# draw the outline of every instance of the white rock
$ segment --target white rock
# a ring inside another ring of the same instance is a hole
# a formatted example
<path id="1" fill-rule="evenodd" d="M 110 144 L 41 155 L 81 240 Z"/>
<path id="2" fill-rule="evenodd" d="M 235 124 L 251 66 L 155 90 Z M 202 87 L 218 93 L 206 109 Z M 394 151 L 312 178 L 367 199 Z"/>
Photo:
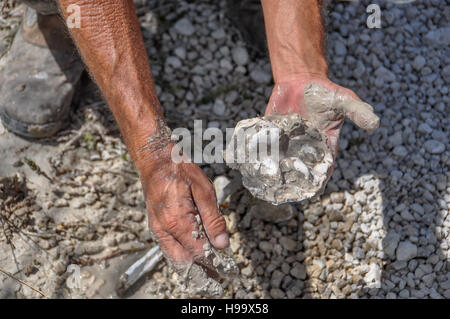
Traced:
<path id="1" fill-rule="evenodd" d="M 409 298 L 410 296 L 410 294 L 408 290 L 406 289 L 404 289 L 400 291 L 399 296 L 402 298 Z"/>
<path id="2" fill-rule="evenodd" d="M 442 282 L 440 283 L 440 287 L 443 289 L 450 289 L 450 279 L 446 280 L 448 281 Z"/>
<path id="3" fill-rule="evenodd" d="M 237 91 L 230 91 L 225 98 L 225 102 L 228 104 L 232 104 L 233 103 L 238 99 L 239 95 Z"/>
<path id="4" fill-rule="evenodd" d="M 368 234 L 371 232 L 371 228 L 366 224 L 361 224 L 360 228 L 363 233 Z"/>
<path id="5" fill-rule="evenodd" d="M 231 181 L 228 177 L 224 176 L 219 176 L 214 179 L 214 180 L 213 184 L 215 189 L 217 200 L 217 201 L 219 205 L 225 202 L 228 195 L 225 189 L 231 182 Z"/>
<path id="6" fill-rule="evenodd" d="M 363 63 L 358 63 L 356 68 L 353 71 L 353 76 L 357 79 L 361 77 L 365 73 L 366 69 Z"/>
<path id="7" fill-rule="evenodd" d="M 298 279 L 303 280 L 306 278 L 306 271 L 305 266 L 299 263 L 296 263 L 294 267 L 290 270 L 290 274 L 294 277 Z"/>
<path id="8" fill-rule="evenodd" d="M 218 40 L 223 39 L 226 35 L 225 31 L 223 30 L 225 29 L 220 28 L 216 30 L 210 35 L 213 37 L 213 38 Z"/>
<path id="9" fill-rule="evenodd" d="M 339 56 L 345 56 L 347 53 L 347 49 L 344 43 L 338 40 L 338 41 L 335 42 L 335 54 Z"/>
<path id="10" fill-rule="evenodd" d="M 221 116 L 225 115 L 226 110 L 226 106 L 223 100 L 221 99 L 216 99 L 214 104 L 213 107 L 213 111 L 215 115 Z"/>
<path id="11" fill-rule="evenodd" d="M 169 56 L 166 60 L 166 64 L 171 66 L 176 69 L 181 67 L 182 65 L 181 61 L 176 57 L 174 56 Z"/>
<path id="12" fill-rule="evenodd" d="M 182 18 L 175 23 L 174 27 L 177 32 L 182 35 L 186 36 L 190 36 L 194 34 L 195 32 L 195 28 L 192 24 L 190 20 L 186 18 Z"/>
<path id="13" fill-rule="evenodd" d="M 391 258 L 395 258 L 395 252 L 396 250 L 401 237 L 399 234 L 393 231 L 390 231 L 385 237 L 382 242 L 384 252 Z"/>
<path id="14" fill-rule="evenodd" d="M 424 65 L 425 65 L 426 61 L 424 57 L 420 55 L 419 55 L 417 56 L 416 56 L 412 64 L 413 68 L 417 70 L 421 70 Z"/>
<path id="15" fill-rule="evenodd" d="M 184 47 L 179 47 L 174 50 L 175 55 L 182 60 L 184 60 L 186 57 L 186 51 Z"/>
<path id="16" fill-rule="evenodd" d="M 272 76 L 267 72 L 260 69 L 254 69 L 250 74 L 250 78 L 257 83 L 266 84 L 270 83 Z"/>
<path id="17" fill-rule="evenodd" d="M 357 201 L 361 204 L 363 205 L 366 204 L 367 200 L 367 198 L 366 194 L 362 191 L 358 192 L 357 192 L 354 197 L 355 197 L 356 201 Z"/>
<path id="18" fill-rule="evenodd" d="M 392 153 L 397 156 L 399 157 L 403 157 L 407 155 L 408 153 L 407 149 L 404 146 L 400 145 L 398 146 L 397 146 L 393 149 Z"/>
<path id="19" fill-rule="evenodd" d="M 405 220 L 409 221 L 413 221 L 415 219 L 413 215 L 407 210 L 403 210 L 400 215 L 401 215 L 401 217 Z"/>
<path id="20" fill-rule="evenodd" d="M 229 60 L 225 58 L 224 58 L 220 60 L 220 67 L 223 69 L 230 71 L 233 69 L 233 66 Z"/>
<path id="21" fill-rule="evenodd" d="M 220 122 L 216 121 L 212 121 L 208 122 L 208 128 L 220 128 Z"/>
<path id="22" fill-rule="evenodd" d="M 4 134 L 6 131 L 6 130 L 3 125 L 1 121 L 0 122 L 0 135 Z"/>
<path id="23" fill-rule="evenodd" d="M 381 66 L 377 69 L 376 69 L 374 73 L 375 77 L 376 77 L 385 82 L 391 82 L 395 81 L 396 77 L 394 73 L 384 67 Z"/>
<path id="24" fill-rule="evenodd" d="M 285 295 L 285 293 L 281 290 L 278 288 L 273 288 L 270 290 L 270 294 L 272 298 L 276 299 L 280 299 L 284 297 Z"/>
<path id="25" fill-rule="evenodd" d="M 243 66 L 247 64 L 249 60 L 249 56 L 247 50 L 243 47 L 234 47 L 232 51 L 232 57 L 234 62 L 238 65 Z"/>
<path id="26" fill-rule="evenodd" d="M 273 250 L 273 246 L 272 243 L 271 243 L 267 241 L 261 241 L 259 244 L 259 248 L 264 252 L 268 253 L 272 251 Z"/>
<path id="27" fill-rule="evenodd" d="M 250 265 L 246 267 L 241 270 L 241 274 L 242 274 L 247 277 L 251 276 L 251 275 L 253 272 L 253 270 L 251 266 Z"/>
<path id="28" fill-rule="evenodd" d="M 415 203 L 411 205 L 411 209 L 421 215 L 424 214 L 424 208 L 419 204 Z"/>
<path id="29" fill-rule="evenodd" d="M 403 241 L 398 245 L 396 254 L 398 262 L 399 261 L 407 261 L 417 256 L 417 246 L 412 243 L 409 241 Z"/>
<path id="30" fill-rule="evenodd" d="M 436 277 L 436 274 L 432 273 L 431 273 L 429 274 L 428 274 L 422 277 L 422 281 L 430 288 L 433 283 Z"/>
<path id="31" fill-rule="evenodd" d="M 380 267 L 377 264 L 373 263 L 370 266 L 369 270 L 366 275 L 365 274 L 364 280 L 369 288 L 380 288 L 381 286 L 381 271 Z"/>
<path id="32" fill-rule="evenodd" d="M 432 128 L 426 123 L 421 123 L 418 128 L 418 131 L 425 134 L 429 134 L 433 132 Z"/>
<path id="33" fill-rule="evenodd" d="M 279 241 L 282 247 L 289 251 L 293 251 L 295 250 L 297 246 L 297 242 L 294 240 L 288 237 L 281 237 Z"/>
<path id="34" fill-rule="evenodd" d="M 447 47 L 450 45 L 450 27 L 445 27 L 447 28 L 442 28 L 430 31 L 425 35 L 424 39 L 425 43 L 430 44 L 428 45 Z"/>
<path id="35" fill-rule="evenodd" d="M 398 146 L 402 144 L 403 143 L 402 132 L 397 132 L 389 138 L 389 140 L 393 146 Z"/>
<path id="36" fill-rule="evenodd" d="M 445 150 L 445 145 L 439 141 L 435 140 L 429 140 L 425 142 L 423 146 L 428 153 L 433 154 L 439 154 L 444 152 Z"/>
<path id="37" fill-rule="evenodd" d="M 450 289 L 447 289 L 443 294 L 446 299 L 450 299 Z"/>
<path id="38" fill-rule="evenodd" d="M 397 299 L 397 298 L 396 294 L 392 292 L 388 292 L 386 295 L 386 299 Z"/>

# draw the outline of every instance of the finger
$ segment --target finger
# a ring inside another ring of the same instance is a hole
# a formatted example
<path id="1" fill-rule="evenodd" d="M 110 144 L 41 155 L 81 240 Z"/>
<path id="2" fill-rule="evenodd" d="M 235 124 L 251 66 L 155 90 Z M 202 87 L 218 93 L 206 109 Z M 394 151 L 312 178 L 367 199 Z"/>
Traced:
<path id="1" fill-rule="evenodd" d="M 163 228 L 167 233 L 171 235 L 191 254 L 194 259 L 204 256 L 203 246 L 206 242 L 205 238 L 202 238 L 199 228 L 199 225 L 195 216 L 198 212 L 195 207 L 191 199 L 183 199 L 179 197 L 174 199 L 164 213 L 164 217 Z"/>
<path id="2" fill-rule="evenodd" d="M 159 240 L 159 244 L 163 253 L 177 274 L 182 277 L 185 282 L 189 287 L 189 291 L 195 294 L 206 294 L 206 296 L 212 296 L 221 297 L 223 293 L 223 289 L 220 283 L 210 278 L 205 268 L 193 262 L 193 258 L 191 256 L 176 239 L 166 232 L 161 232 L 157 234 L 155 233 Z M 215 276 L 213 268 L 206 268 L 211 270 Z"/>
<path id="3" fill-rule="evenodd" d="M 354 123 L 361 128 L 367 130 L 373 130 L 379 127 L 380 120 L 378 116 L 373 112 L 373 107 L 367 103 L 360 100 L 354 93 L 349 90 L 338 90 L 335 97 L 334 106 L 342 109 L 347 117 Z"/>
<path id="4" fill-rule="evenodd" d="M 206 269 L 213 271 L 211 274 L 217 275 L 212 267 L 204 268 L 203 267 L 194 263 L 195 258 L 193 258 L 184 248 L 182 244 L 169 234 L 163 231 L 154 231 L 155 234 L 159 241 L 159 244 L 163 253 L 168 260 L 170 266 L 172 266 L 179 276 L 182 276 L 183 280 L 189 286 L 189 290 L 193 293 L 205 294 L 207 295 L 221 297 L 223 293 L 220 283 L 210 278 L 209 277 L 209 272 L 207 273 Z"/>
<path id="5" fill-rule="evenodd" d="M 198 171 L 192 184 L 191 189 L 195 203 L 199 211 L 207 235 L 212 245 L 217 249 L 223 249 L 229 246 L 229 236 L 226 230 L 226 222 L 219 210 L 214 189 L 211 183 L 201 169 L 197 167 Z"/>
<path id="6" fill-rule="evenodd" d="M 175 265 L 188 265 L 193 262 L 193 258 L 187 250 L 183 248 L 183 246 L 172 236 L 166 232 L 161 230 L 155 230 L 155 227 L 151 227 L 152 231 L 155 235 L 158 240 L 158 243 L 164 255 L 169 261 Z"/>
<path id="7" fill-rule="evenodd" d="M 337 127 L 330 129 L 326 131 L 327 137 L 327 144 L 330 149 L 332 152 L 333 156 L 333 160 L 336 160 L 338 149 L 339 140 L 340 130 L 343 124 L 343 122 L 342 122 L 337 125 Z"/>
<path id="8" fill-rule="evenodd" d="M 155 225 L 161 225 L 162 230 L 172 236 L 195 258 L 196 256 L 203 255 L 203 244 L 206 242 L 199 240 L 199 225 L 195 216 L 199 214 L 192 198 L 189 179 L 177 174 L 168 178 L 162 192 L 158 195 L 160 203 L 165 203 L 154 208 L 156 220 Z"/>

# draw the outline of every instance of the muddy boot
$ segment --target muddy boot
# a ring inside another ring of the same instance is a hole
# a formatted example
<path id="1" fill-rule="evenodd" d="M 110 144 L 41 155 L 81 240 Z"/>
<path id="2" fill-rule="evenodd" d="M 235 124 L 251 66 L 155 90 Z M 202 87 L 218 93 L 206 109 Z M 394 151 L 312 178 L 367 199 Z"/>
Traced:
<path id="1" fill-rule="evenodd" d="M 84 68 L 63 21 L 58 15 L 41 15 L 33 9 L 28 7 L 25 14 L 24 19 L 8 53 L 0 61 L 0 117 L 5 127 L 12 132 L 21 136 L 33 138 L 49 137 L 56 133 L 69 113 L 74 91 L 79 81 Z"/>
<path id="2" fill-rule="evenodd" d="M 260 0 L 227 0 L 227 15 L 239 31 L 250 48 L 256 55 L 261 56 L 267 55 L 267 48 L 263 12 Z"/>

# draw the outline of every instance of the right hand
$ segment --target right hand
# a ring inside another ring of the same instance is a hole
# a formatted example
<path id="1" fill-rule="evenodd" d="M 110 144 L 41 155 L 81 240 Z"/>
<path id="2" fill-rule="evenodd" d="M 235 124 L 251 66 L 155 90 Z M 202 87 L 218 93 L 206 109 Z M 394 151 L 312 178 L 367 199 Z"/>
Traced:
<path id="1" fill-rule="evenodd" d="M 332 153 L 335 161 L 338 151 L 338 142 L 340 131 L 346 116 L 350 119 L 359 127 L 366 130 L 373 130 L 378 128 L 380 120 L 373 110 L 372 106 L 364 102 L 352 91 L 329 80 L 327 76 L 311 73 L 312 74 L 304 73 L 298 78 L 274 84 L 275 85 L 264 115 L 277 114 L 289 114 L 294 113 L 299 114 L 302 118 L 311 122 L 315 127 L 326 135 L 327 139 L 327 143 Z M 328 172 L 328 179 L 330 178 L 334 167 L 334 164 Z M 313 89 L 307 90 L 308 87 Z"/>
<path id="2" fill-rule="evenodd" d="M 138 165 L 149 217 L 149 225 L 151 230 L 156 237 L 165 256 L 174 266 L 183 267 L 195 262 L 211 268 L 205 259 L 203 247 L 208 240 L 216 249 L 225 249 L 229 244 L 229 237 L 226 230 L 226 223 L 219 211 L 213 186 L 202 170 L 195 164 L 191 162 L 176 163 L 172 161 L 171 154 L 174 143 L 168 143 L 166 146 L 150 154 Z M 208 238 L 194 238 L 193 232 L 201 233 L 196 217 L 198 213 Z"/>

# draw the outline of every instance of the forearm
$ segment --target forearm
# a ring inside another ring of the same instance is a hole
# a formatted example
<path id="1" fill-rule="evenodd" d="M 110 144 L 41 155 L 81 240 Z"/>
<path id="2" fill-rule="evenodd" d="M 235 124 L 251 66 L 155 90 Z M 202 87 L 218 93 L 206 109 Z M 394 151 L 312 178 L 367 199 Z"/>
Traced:
<path id="1" fill-rule="evenodd" d="M 158 118 L 163 119 L 162 111 L 157 98 L 151 74 L 149 63 L 132 0 L 120 0 L 116 1 L 104 0 L 59 0 L 62 12 L 66 14 L 66 8 L 72 4 L 80 5 L 81 23 L 81 28 L 71 28 L 70 31 L 89 70 L 107 101 L 115 117 L 131 156 L 135 162 L 139 156 L 138 149 L 145 145 L 148 137 L 158 132 Z"/>
<path id="2" fill-rule="evenodd" d="M 327 63 L 324 54 L 324 33 L 321 16 L 321 0 L 261 0 L 263 8 L 268 45 L 273 73 L 275 81 L 279 83 L 299 78 L 304 74 L 315 74 L 326 77 L 328 70 Z"/>

